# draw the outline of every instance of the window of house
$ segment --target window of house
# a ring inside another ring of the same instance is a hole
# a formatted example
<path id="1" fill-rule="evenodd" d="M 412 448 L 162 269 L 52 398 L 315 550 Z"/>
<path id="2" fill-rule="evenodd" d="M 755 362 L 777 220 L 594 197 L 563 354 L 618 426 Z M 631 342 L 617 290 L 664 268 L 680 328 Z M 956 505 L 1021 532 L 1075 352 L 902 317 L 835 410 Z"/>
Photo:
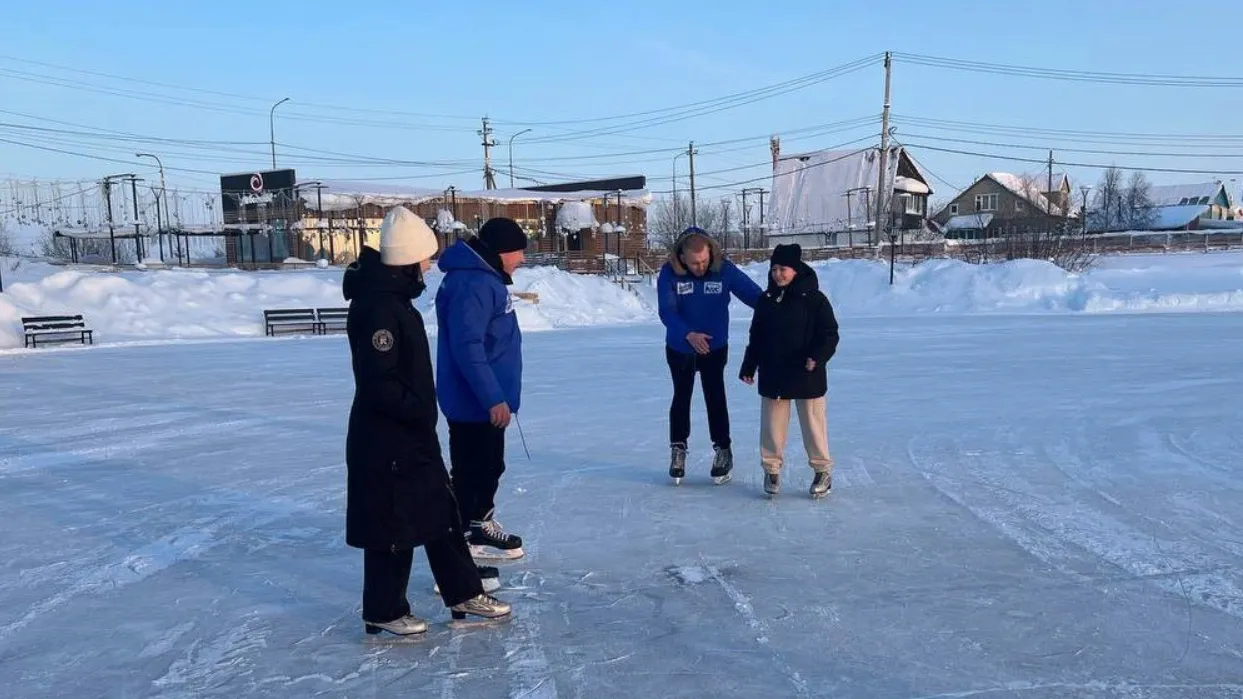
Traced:
<path id="1" fill-rule="evenodd" d="M 975 195 L 975 205 L 976 211 L 996 211 L 998 196 L 995 192 L 991 194 L 979 194 Z"/>
<path id="2" fill-rule="evenodd" d="M 956 203 L 950 205 L 949 210 L 950 215 L 957 215 L 959 212 L 959 207 Z"/>
<path id="3" fill-rule="evenodd" d="M 1025 211 L 1026 207 L 1024 201 L 1015 201 L 1015 211 L 1020 213 Z"/>

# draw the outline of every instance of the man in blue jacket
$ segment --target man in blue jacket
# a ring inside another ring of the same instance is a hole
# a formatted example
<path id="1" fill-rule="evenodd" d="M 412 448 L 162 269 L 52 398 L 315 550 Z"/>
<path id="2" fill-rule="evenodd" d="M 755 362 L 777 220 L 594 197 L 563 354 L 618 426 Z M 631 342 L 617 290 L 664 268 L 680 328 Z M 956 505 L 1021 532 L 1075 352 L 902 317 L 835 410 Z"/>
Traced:
<path id="1" fill-rule="evenodd" d="M 717 484 L 728 483 L 733 464 L 724 375 L 728 352 L 729 306 L 732 295 L 753 309 L 764 291 L 734 264 L 725 259 L 720 244 L 701 229 L 692 226 L 680 236 L 668 260 L 661 268 L 658 279 L 659 316 L 666 328 L 666 356 L 674 388 L 669 414 L 669 429 L 672 454 L 669 475 L 678 484 L 684 476 L 690 427 L 690 410 L 695 374 L 699 373 L 709 420 L 709 430 L 715 453 L 710 475 Z"/>
<path id="2" fill-rule="evenodd" d="M 522 366 L 521 336 L 508 285 L 512 284 L 512 274 L 523 262 L 528 239 L 518 224 L 509 218 L 494 218 L 486 222 L 476 237 L 455 243 L 440 256 L 438 266 L 444 274 L 435 301 L 438 323 L 437 364 L 438 403 L 448 423 L 452 483 L 473 558 L 480 559 L 515 559 L 523 556 L 521 537 L 505 532 L 494 517 L 496 495 L 504 469 L 505 430 L 520 406 Z"/>

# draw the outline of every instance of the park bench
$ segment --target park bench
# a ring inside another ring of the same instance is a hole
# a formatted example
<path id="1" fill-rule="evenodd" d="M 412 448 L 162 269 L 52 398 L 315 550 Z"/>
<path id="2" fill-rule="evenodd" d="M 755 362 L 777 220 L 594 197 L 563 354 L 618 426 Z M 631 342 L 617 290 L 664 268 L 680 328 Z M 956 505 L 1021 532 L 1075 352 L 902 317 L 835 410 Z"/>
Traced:
<path id="1" fill-rule="evenodd" d="M 289 332 L 309 331 L 313 334 L 318 333 L 319 323 L 315 309 L 269 309 L 264 311 L 265 335 L 274 336 L 282 331 Z"/>
<path id="2" fill-rule="evenodd" d="M 82 315 L 70 316 L 35 316 L 22 318 L 23 328 L 25 335 L 25 348 L 37 348 L 41 341 L 45 344 L 54 343 L 78 342 L 82 344 L 93 344 L 93 331 L 87 328 Z"/>
<path id="3" fill-rule="evenodd" d="M 326 334 L 331 331 L 346 331 L 349 308 L 318 308 L 316 312 L 318 324 L 318 332 L 321 334 Z"/>

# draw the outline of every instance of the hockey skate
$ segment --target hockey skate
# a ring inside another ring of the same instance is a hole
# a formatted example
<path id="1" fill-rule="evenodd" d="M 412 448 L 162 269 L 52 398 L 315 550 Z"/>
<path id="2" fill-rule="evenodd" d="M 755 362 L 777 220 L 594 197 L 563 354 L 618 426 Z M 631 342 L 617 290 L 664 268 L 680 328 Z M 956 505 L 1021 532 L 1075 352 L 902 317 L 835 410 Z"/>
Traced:
<path id="1" fill-rule="evenodd" d="M 472 557 L 476 560 L 515 560 L 523 557 L 522 540 L 519 536 L 505 532 L 499 523 L 489 514 L 489 518 L 479 521 L 472 521 L 467 538 Z"/>
<path id="2" fill-rule="evenodd" d="M 713 482 L 717 485 L 725 484 L 731 480 L 731 472 L 733 467 L 732 450 L 728 447 L 716 447 L 713 463 L 710 473 Z"/>
<path id="3" fill-rule="evenodd" d="M 831 475 L 826 472 L 816 472 L 809 490 L 811 497 L 815 499 L 820 499 L 831 493 L 832 487 L 832 482 Z"/>
<path id="4" fill-rule="evenodd" d="M 778 494 L 780 490 L 780 475 L 775 473 L 766 473 L 764 477 L 764 492 L 770 496 L 774 496 Z"/>
<path id="5" fill-rule="evenodd" d="M 364 621 L 365 632 L 369 635 L 373 636 L 386 631 L 391 634 L 402 637 L 409 637 L 424 634 L 429 630 L 427 622 L 411 615 L 407 615 L 389 622 L 380 623 Z"/>
<path id="6" fill-rule="evenodd" d="M 490 593 L 500 589 L 501 585 L 499 578 L 499 569 L 493 566 L 486 566 L 476 565 L 483 587 L 484 593 Z M 438 584 L 434 584 L 433 593 L 439 595 L 440 591 Z"/>
<path id="7" fill-rule="evenodd" d="M 671 447 L 671 460 L 669 470 L 669 475 L 676 486 L 680 484 L 685 475 L 685 471 L 687 452 L 685 445 L 679 444 L 673 444 Z"/>
<path id="8" fill-rule="evenodd" d="M 508 618 L 512 612 L 512 606 L 485 593 L 450 608 L 452 619 L 451 626 L 458 628 L 468 627 L 482 623 L 487 623 Z M 476 620 L 467 620 L 468 615 L 479 618 Z"/>

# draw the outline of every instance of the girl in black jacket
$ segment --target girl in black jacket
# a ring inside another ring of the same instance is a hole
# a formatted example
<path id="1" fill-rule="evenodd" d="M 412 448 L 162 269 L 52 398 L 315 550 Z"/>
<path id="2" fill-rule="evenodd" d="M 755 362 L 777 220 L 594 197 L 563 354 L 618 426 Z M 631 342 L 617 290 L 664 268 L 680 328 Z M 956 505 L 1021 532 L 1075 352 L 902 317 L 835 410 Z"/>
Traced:
<path id="1" fill-rule="evenodd" d="M 816 274 L 802 259 L 799 244 L 777 245 L 772 254 L 769 287 L 756 306 L 740 374 L 741 380 L 752 385 L 758 369 L 758 391 L 762 398 L 761 423 L 761 460 L 765 474 L 765 492 L 773 496 L 779 491 L 784 449 L 792 404 L 797 408 L 803 441 L 814 476 L 810 491 L 813 498 L 821 498 L 830 492 L 833 462 L 828 449 L 826 408 L 827 378 L 826 365 L 835 353 L 839 340 L 838 326 L 830 301 L 819 289 Z"/>

